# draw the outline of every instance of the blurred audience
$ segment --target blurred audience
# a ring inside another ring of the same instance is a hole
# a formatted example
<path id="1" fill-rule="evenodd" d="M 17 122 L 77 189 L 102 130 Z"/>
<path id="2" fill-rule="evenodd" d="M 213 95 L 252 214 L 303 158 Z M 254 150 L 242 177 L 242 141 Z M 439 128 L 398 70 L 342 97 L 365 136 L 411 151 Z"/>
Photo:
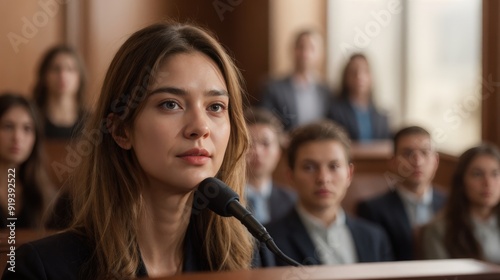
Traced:
<path id="1" fill-rule="evenodd" d="M 16 228 L 37 228 L 43 225 L 42 219 L 53 187 L 44 168 L 42 156 L 42 141 L 41 128 L 36 111 L 33 105 L 22 96 L 10 93 L 2 93 L 0 97 L 0 206 L 0 223 L 4 229 L 8 223 L 7 218 L 12 216 L 8 207 L 9 194 L 15 194 L 14 213 Z M 14 175 L 14 181 L 9 180 L 13 178 L 10 174 Z"/>
<path id="2" fill-rule="evenodd" d="M 432 186 L 432 182 L 439 163 L 439 156 L 435 149 L 428 131 L 418 126 L 412 126 L 401 129 L 394 137 L 394 154 L 390 161 L 390 168 L 393 174 L 385 177 L 394 181 L 389 183 L 393 189 L 380 196 L 358 204 L 358 215 L 382 226 L 387 232 L 392 244 L 396 260 L 410 260 L 417 257 L 414 251 L 415 233 L 423 224 L 428 223 L 445 203 L 445 197 Z"/>
<path id="3" fill-rule="evenodd" d="M 390 243 L 386 234 L 378 225 L 348 216 L 340 206 L 352 179 L 354 167 L 350 161 L 350 142 L 344 130 L 333 122 L 325 120 L 298 128 L 292 132 L 288 158 L 291 181 L 298 194 L 298 203 L 285 217 L 268 225 L 267 229 L 280 249 L 290 257 L 305 265 L 331 264 L 344 264 L 360 262 L 392 261 L 392 252 Z M 287 265 L 280 260 L 276 259 L 277 265 Z"/>
<path id="4" fill-rule="evenodd" d="M 468 150 L 460 156 L 455 172 L 452 178 L 452 185 L 448 201 L 443 213 L 423 229 L 422 233 L 423 257 L 429 259 L 460 258 L 473 258 L 490 262 L 500 264 L 500 152 L 494 145 L 483 144 Z"/>
<path id="5" fill-rule="evenodd" d="M 84 93 L 85 77 L 83 64 L 75 50 L 68 46 L 64 45 L 60 45 L 54 47 L 49 50 L 42 59 L 39 67 L 37 79 L 34 91 L 34 97 L 43 117 L 44 125 L 44 132 L 47 139 L 68 139 L 78 134 L 86 114 L 84 107 Z"/>
<path id="6" fill-rule="evenodd" d="M 337 101 L 333 103 L 328 112 L 328 117 L 340 124 L 346 129 L 351 139 L 357 141 L 367 141 L 381 139 L 388 139 L 391 137 L 388 123 L 388 118 L 375 107 L 372 96 L 373 92 L 373 80 L 368 61 L 365 55 L 359 53 L 351 56 L 344 69 L 342 76 L 340 96 Z"/>
<path id="7" fill-rule="evenodd" d="M 323 40 L 320 34 L 313 30 L 304 30 L 296 36 L 294 48 L 294 69 L 292 73 L 286 77 L 278 80 L 270 81 L 264 89 L 262 95 L 261 105 L 268 109 L 279 118 L 282 122 L 286 131 L 289 131 L 298 125 L 305 124 L 326 117 L 326 113 L 332 98 L 330 91 L 325 85 L 320 82 L 318 73 L 318 69 L 324 55 Z"/>
<path id="8" fill-rule="evenodd" d="M 247 181 L 246 194 L 250 209 L 258 220 L 264 224 L 282 217 L 294 206 L 296 199 L 296 194 L 292 192 L 289 188 L 279 185 L 273 182 L 273 173 L 282 156 L 283 128 L 281 122 L 271 113 L 265 109 L 259 108 L 250 108 L 245 111 L 245 117 L 250 136 L 250 148 L 247 158 Z"/>

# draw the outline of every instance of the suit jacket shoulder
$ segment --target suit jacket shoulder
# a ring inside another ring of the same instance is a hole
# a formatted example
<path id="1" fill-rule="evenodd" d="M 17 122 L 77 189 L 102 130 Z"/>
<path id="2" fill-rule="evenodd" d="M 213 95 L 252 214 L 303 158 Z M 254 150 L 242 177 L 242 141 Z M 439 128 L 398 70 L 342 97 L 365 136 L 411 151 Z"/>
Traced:
<path id="1" fill-rule="evenodd" d="M 297 195 L 292 191 L 280 186 L 273 184 L 271 192 L 271 195 L 269 199 L 270 219 L 271 222 L 279 219 L 285 216 L 295 205 L 297 199 Z"/>
<path id="2" fill-rule="evenodd" d="M 402 201 L 398 194 L 394 191 L 390 190 L 378 196 L 368 200 L 360 202 L 357 209 L 358 215 L 368 220 L 372 221 L 378 218 L 384 213 L 388 213 L 388 211 L 390 215 L 391 208 L 397 208 L 404 212 L 404 206 Z"/>
<path id="3" fill-rule="evenodd" d="M 321 264 L 313 243 L 300 219 L 298 214 L 294 207 L 284 217 L 274 222 L 270 223 L 267 227 L 268 232 L 274 240 L 276 244 L 287 256 L 304 265 L 317 265 Z M 287 264 L 276 258 L 276 265 L 281 266 L 287 266 Z"/>
<path id="4" fill-rule="evenodd" d="M 388 237 L 384 229 L 377 225 L 368 221 L 361 219 L 347 216 L 346 221 L 347 226 L 348 226 L 354 241 L 359 262 L 370 262 L 391 261 L 393 260 L 392 247 Z"/>
<path id="5" fill-rule="evenodd" d="M 359 203 L 357 211 L 359 216 L 379 225 L 386 231 L 392 246 L 395 259 L 398 260 L 410 260 L 414 258 L 413 247 L 413 234 L 409 219 L 406 212 L 403 202 L 397 192 L 391 190 L 380 196 L 364 202 Z"/>

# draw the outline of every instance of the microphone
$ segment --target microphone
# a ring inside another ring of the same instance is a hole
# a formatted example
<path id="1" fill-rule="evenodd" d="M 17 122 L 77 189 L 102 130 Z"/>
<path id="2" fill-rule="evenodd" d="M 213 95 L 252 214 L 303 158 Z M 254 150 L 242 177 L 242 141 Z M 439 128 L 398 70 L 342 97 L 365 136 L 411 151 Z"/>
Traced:
<path id="1" fill-rule="evenodd" d="M 240 204 L 238 194 L 236 193 L 222 181 L 216 178 L 209 178 L 211 177 L 205 179 L 200 183 L 198 188 L 195 192 L 194 197 L 195 202 L 194 205 L 200 210 L 206 207 L 218 215 L 225 217 L 235 217 L 246 227 L 251 234 L 261 242 L 265 243 L 269 250 L 284 262 L 293 266 L 300 266 L 300 264 L 283 253 L 277 246 L 274 241 L 265 228 L 247 209 Z"/>

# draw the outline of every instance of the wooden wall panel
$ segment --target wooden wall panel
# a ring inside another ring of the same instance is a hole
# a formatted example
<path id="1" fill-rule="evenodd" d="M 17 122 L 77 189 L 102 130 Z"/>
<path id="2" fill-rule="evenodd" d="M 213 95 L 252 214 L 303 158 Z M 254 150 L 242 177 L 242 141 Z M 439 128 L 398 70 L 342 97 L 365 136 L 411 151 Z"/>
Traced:
<path id="1" fill-rule="evenodd" d="M 41 57 L 46 50 L 53 45 L 64 41 L 63 26 L 65 10 L 65 6 L 58 3 L 62 0 L 19 1 L 9 0 L 0 1 L 0 92 L 7 90 L 19 92 L 30 97 L 38 64 Z"/>
<path id="2" fill-rule="evenodd" d="M 93 0 L 84 1 L 86 14 L 82 18 L 83 22 L 84 42 L 84 54 L 87 65 L 89 82 L 88 87 L 88 95 L 90 103 L 94 102 L 99 95 L 104 76 L 113 57 L 117 50 L 130 35 L 141 28 L 164 18 L 168 5 L 171 1 L 151 0 L 143 0 L 139 1 L 131 0 L 107 0 L 105 1 Z"/>
<path id="3" fill-rule="evenodd" d="M 500 18 L 498 15 L 500 12 L 500 1 L 494 0 L 483 0 L 483 13 L 482 60 L 483 67 L 482 80 L 482 91 L 483 95 L 482 102 L 482 139 L 500 146 L 500 57 L 500 38 L 498 35 L 500 31 Z"/>
<path id="4" fill-rule="evenodd" d="M 236 0 L 217 0 L 213 1 L 199 0 L 186 0 L 184 1 L 172 1 L 174 4 L 170 7 L 169 14 L 172 18 L 178 19 L 182 21 L 192 21 L 202 25 L 213 31 L 235 59 L 237 65 L 242 71 L 250 97 L 250 103 L 254 103 L 261 85 L 269 70 L 269 20 L 270 16 L 269 11 L 269 0 L 254 0 L 250 1 Z"/>

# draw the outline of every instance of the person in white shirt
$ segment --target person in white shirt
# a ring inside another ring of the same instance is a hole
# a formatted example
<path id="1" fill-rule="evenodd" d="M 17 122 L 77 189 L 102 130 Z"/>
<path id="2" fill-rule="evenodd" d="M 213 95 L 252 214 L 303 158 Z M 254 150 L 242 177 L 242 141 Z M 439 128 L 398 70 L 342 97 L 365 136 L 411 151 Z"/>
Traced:
<path id="1" fill-rule="evenodd" d="M 284 77 L 270 80 L 264 87 L 261 94 L 260 106 L 269 110 L 279 118 L 284 126 L 285 130 L 289 131 L 298 126 L 320 120 L 326 117 L 328 109 L 333 102 L 333 96 L 330 89 L 322 80 L 319 74 L 319 70 L 324 59 L 324 43 L 323 38 L 318 31 L 311 29 L 307 29 L 298 33 L 295 38 L 293 52 L 294 68 L 292 72 Z"/>
<path id="2" fill-rule="evenodd" d="M 280 249 L 286 254 L 300 263 L 307 265 L 328 264 L 326 265 L 366 262 L 388 261 L 392 259 L 390 244 L 385 232 L 379 227 L 366 221 L 351 217 L 345 213 L 341 206 L 342 201 L 351 182 L 354 169 L 350 159 L 350 141 L 345 131 L 335 123 L 325 120 L 300 127 L 292 132 L 288 153 L 289 173 L 293 188 L 298 192 L 298 204 L 285 217 L 269 225 L 267 229 Z M 277 265 L 287 265 L 277 259 Z"/>

